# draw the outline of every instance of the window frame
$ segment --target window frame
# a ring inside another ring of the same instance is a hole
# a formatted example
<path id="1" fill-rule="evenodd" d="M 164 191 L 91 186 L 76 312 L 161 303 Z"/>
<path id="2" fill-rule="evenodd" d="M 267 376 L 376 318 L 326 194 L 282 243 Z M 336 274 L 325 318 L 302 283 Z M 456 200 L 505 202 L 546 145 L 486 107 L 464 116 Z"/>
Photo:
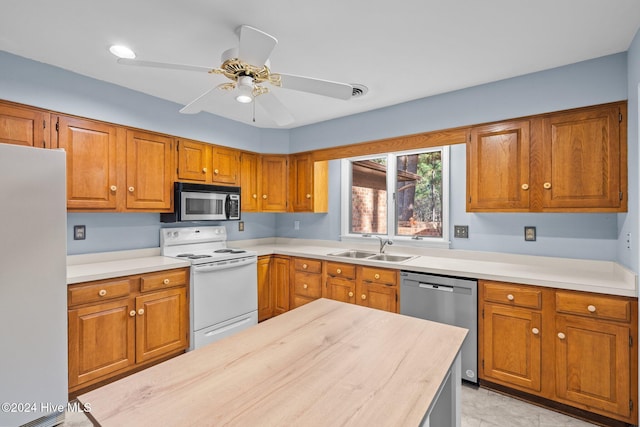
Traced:
<path id="1" fill-rule="evenodd" d="M 341 159 L 341 231 L 340 240 L 345 241 L 351 241 L 355 243 L 370 243 L 374 235 L 390 239 L 397 245 L 439 248 L 450 248 L 449 232 L 450 216 L 450 146 L 441 146 L 429 147 L 404 151 L 398 151 Z M 397 209 L 396 200 L 397 156 L 419 154 L 433 151 L 441 151 L 442 161 L 442 237 L 423 237 L 416 239 L 409 236 L 397 235 Z M 386 179 L 387 195 L 387 234 L 375 234 L 367 235 L 351 233 L 351 199 L 352 173 L 351 164 L 355 161 L 368 160 L 387 156 L 387 175 Z"/>

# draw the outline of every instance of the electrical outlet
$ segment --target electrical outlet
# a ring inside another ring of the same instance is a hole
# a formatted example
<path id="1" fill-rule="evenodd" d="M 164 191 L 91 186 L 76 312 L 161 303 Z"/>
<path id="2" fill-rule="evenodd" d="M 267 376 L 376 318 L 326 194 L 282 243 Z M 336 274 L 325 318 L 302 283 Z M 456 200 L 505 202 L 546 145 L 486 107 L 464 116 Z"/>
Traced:
<path id="1" fill-rule="evenodd" d="M 85 240 L 86 238 L 86 227 L 83 225 L 77 225 L 75 226 L 74 227 L 74 240 Z"/>
<path id="2" fill-rule="evenodd" d="M 239 221 L 238 224 L 238 231 L 242 232 L 243 230 L 244 232 L 244 223 L 243 221 Z"/>
<path id="3" fill-rule="evenodd" d="M 457 238 L 468 238 L 468 226 L 455 225 L 454 228 L 454 237 Z"/>
<path id="4" fill-rule="evenodd" d="M 299 220 L 295 220 L 294 223 L 294 230 L 299 230 L 300 228 L 300 222 Z"/>
<path id="5" fill-rule="evenodd" d="M 632 233 L 628 232 L 626 234 L 626 247 L 629 251 L 631 248 L 631 234 Z"/>
<path id="6" fill-rule="evenodd" d="M 525 226 L 524 229 L 524 240 L 527 241 L 536 241 L 536 227 L 534 226 Z"/>

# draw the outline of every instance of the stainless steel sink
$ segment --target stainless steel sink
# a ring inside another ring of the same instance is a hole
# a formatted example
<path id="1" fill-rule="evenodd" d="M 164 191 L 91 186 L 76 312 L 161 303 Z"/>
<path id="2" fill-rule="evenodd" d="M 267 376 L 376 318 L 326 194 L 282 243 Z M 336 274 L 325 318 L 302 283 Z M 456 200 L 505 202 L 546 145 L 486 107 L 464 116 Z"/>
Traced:
<path id="1" fill-rule="evenodd" d="M 376 255 L 374 252 L 363 251 L 357 250 L 349 250 L 345 251 L 328 254 L 330 256 L 334 256 L 352 258 L 356 258 L 360 259 L 363 258 L 367 258 Z"/>
<path id="2" fill-rule="evenodd" d="M 366 259 L 379 261 L 396 262 L 401 262 L 406 261 L 410 259 L 415 258 L 415 256 L 400 255 L 384 254 L 379 254 L 369 257 Z"/>

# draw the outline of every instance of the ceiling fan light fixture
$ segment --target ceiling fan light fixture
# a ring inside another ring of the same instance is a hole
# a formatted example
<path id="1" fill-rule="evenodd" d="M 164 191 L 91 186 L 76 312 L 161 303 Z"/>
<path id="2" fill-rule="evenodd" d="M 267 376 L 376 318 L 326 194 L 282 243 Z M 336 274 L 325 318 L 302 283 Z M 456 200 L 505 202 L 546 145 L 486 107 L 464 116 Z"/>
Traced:
<path id="1" fill-rule="evenodd" d="M 243 103 L 251 103 L 253 100 L 253 79 L 248 76 L 243 76 L 238 79 L 236 101 Z"/>
<path id="2" fill-rule="evenodd" d="M 113 45 L 108 49 L 111 53 L 119 58 L 131 59 L 135 59 L 136 55 L 131 49 L 125 46 L 121 45 Z"/>

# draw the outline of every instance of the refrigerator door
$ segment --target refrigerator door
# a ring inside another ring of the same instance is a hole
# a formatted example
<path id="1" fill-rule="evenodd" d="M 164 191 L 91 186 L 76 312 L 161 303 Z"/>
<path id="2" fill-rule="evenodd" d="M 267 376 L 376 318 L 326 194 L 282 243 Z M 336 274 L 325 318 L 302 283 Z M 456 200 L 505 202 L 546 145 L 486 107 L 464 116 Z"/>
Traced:
<path id="1" fill-rule="evenodd" d="M 66 249 L 66 157 L 64 151 L 0 144 L 0 284 L 0 335 L 4 349 L 0 354 L 0 400 L 3 406 L 0 412 L 0 426 L 21 425 L 46 416 L 45 425 L 54 417 L 64 417 L 67 401 Z"/>

